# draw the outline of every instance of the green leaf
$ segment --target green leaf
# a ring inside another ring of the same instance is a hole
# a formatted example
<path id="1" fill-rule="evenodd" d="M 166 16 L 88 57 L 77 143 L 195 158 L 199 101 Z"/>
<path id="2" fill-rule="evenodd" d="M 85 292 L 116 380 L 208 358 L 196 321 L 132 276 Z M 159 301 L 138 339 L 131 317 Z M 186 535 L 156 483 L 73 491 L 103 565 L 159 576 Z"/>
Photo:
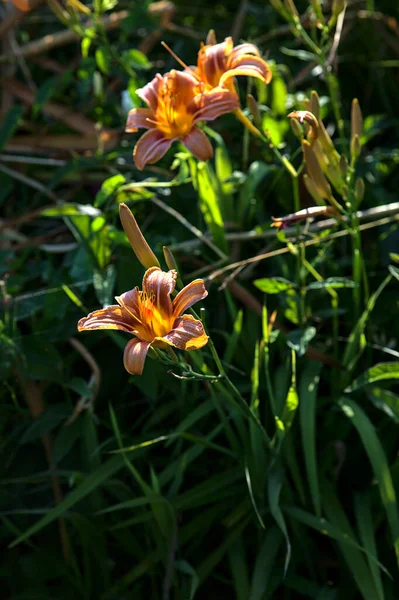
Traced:
<path id="1" fill-rule="evenodd" d="M 281 47 L 280 49 L 282 53 L 288 56 L 291 56 L 307 62 L 312 62 L 316 61 L 317 62 L 319 60 L 317 55 L 308 51 L 300 49 L 297 50 L 284 47 Z"/>
<path id="2" fill-rule="evenodd" d="M 309 361 L 301 377 L 299 387 L 299 414 L 301 430 L 302 448 L 304 455 L 306 471 L 310 493 L 317 517 L 321 515 L 321 503 L 317 462 L 316 429 L 317 394 L 321 364 L 315 361 Z"/>
<path id="3" fill-rule="evenodd" d="M 56 427 L 70 415 L 70 409 L 69 405 L 63 403 L 48 407 L 43 413 L 32 422 L 20 439 L 20 444 L 24 444 L 29 443 L 41 437 Z"/>
<path id="4" fill-rule="evenodd" d="M 93 285 L 96 292 L 97 299 L 103 307 L 112 304 L 113 299 L 114 295 L 114 289 L 116 281 L 116 269 L 114 265 L 110 264 L 103 270 L 94 270 L 93 275 Z"/>
<path id="5" fill-rule="evenodd" d="M 333 278 L 328 278 L 322 281 L 315 281 L 306 286 L 306 290 L 331 289 L 349 288 L 353 288 L 357 286 L 356 282 L 353 281 L 346 278 L 335 277 Z"/>
<path id="6" fill-rule="evenodd" d="M 363 492 L 355 494 L 355 503 L 354 508 L 361 540 L 366 551 L 370 570 L 378 596 L 378 600 L 384 600 L 384 593 L 380 570 L 374 560 L 371 560 L 371 556 L 378 557 L 374 530 L 376 526 L 372 509 L 369 489 Z"/>
<path id="7" fill-rule="evenodd" d="M 243 312 L 241 309 L 237 314 L 236 318 L 233 325 L 233 332 L 229 335 L 225 352 L 223 359 L 226 364 L 230 364 L 232 360 L 237 347 L 237 344 L 242 331 L 243 321 Z"/>
<path id="8" fill-rule="evenodd" d="M 261 547 L 257 554 L 252 577 L 249 600 L 264 600 L 269 588 L 269 580 L 272 574 L 275 561 L 283 538 L 279 529 L 275 526 L 269 529 Z"/>
<path id="9" fill-rule="evenodd" d="M 152 63 L 148 59 L 146 55 L 141 52 L 137 49 L 132 49 L 125 51 L 122 55 L 122 60 L 124 64 L 128 66 L 128 68 L 146 70 L 150 69 L 152 67 Z"/>
<path id="10" fill-rule="evenodd" d="M 349 418 L 361 437 L 363 445 L 372 466 L 379 488 L 382 502 L 386 512 L 398 563 L 399 563 L 399 523 L 398 508 L 395 489 L 392 480 L 391 475 L 383 448 L 374 428 L 364 411 L 352 400 L 345 397 L 340 400 L 339 404 L 345 415 Z"/>
<path id="11" fill-rule="evenodd" d="M 384 412 L 391 418 L 394 422 L 399 424 L 399 396 L 385 389 L 377 387 L 372 388 L 367 390 L 368 397 L 375 407 Z"/>
<path id="12" fill-rule="evenodd" d="M 25 109 L 22 105 L 15 105 L 8 111 L 6 115 L 3 115 L 2 124 L 0 128 L 0 152 L 4 148 L 8 141 L 12 136 L 14 132 L 18 126 Z"/>
<path id="13" fill-rule="evenodd" d="M 256 280 L 253 282 L 255 286 L 263 292 L 270 294 L 277 294 L 289 290 L 293 289 L 297 286 L 294 283 L 284 278 L 277 277 L 275 278 L 264 278 Z"/>
<path id="14" fill-rule="evenodd" d="M 399 379 L 399 362 L 388 362 L 386 363 L 378 363 L 366 371 L 349 386 L 345 390 L 346 393 L 350 393 L 363 387 L 377 382 L 383 380 L 388 380 Z"/>
<path id="15" fill-rule="evenodd" d="M 225 238 L 224 223 L 219 203 L 220 199 L 217 194 L 217 190 L 214 185 L 214 177 L 211 173 L 211 166 L 207 163 L 201 162 L 197 163 L 194 159 L 190 159 L 189 162 L 194 184 L 198 192 L 200 209 L 204 219 L 209 228 L 215 243 L 224 253 L 227 249 L 227 243 Z"/>
<path id="16" fill-rule="evenodd" d="M 390 281 L 391 281 L 392 275 L 388 275 L 371 297 L 370 297 L 365 310 L 355 326 L 350 336 L 346 346 L 342 362 L 349 372 L 354 368 L 365 347 L 366 343 L 364 337 L 364 331 L 369 318 L 381 293 Z"/>
<path id="17" fill-rule="evenodd" d="M 94 218 L 101 215 L 101 211 L 94 207 L 90 204 L 85 205 L 74 203 L 64 203 L 54 207 L 47 208 L 41 211 L 42 216 L 53 217 L 75 216 L 82 215 L 86 215 Z"/>
<path id="18" fill-rule="evenodd" d="M 275 71 L 272 81 L 272 99 L 271 106 L 273 114 L 277 116 L 286 116 L 286 105 L 287 89 L 284 80 L 279 72 Z M 285 120 L 287 127 L 288 125 L 287 120 Z"/>
<path id="19" fill-rule="evenodd" d="M 78 487 L 68 494 L 61 502 L 51 509 L 40 519 L 30 527 L 21 535 L 10 544 L 10 548 L 14 547 L 40 531 L 46 526 L 63 515 L 80 501 L 106 482 L 109 478 L 113 476 L 121 469 L 125 466 L 124 457 L 117 455 L 111 458 L 94 471 L 85 477 Z"/>
<path id="20" fill-rule="evenodd" d="M 399 269 L 396 267 L 392 265 L 389 265 L 388 269 L 392 276 L 393 275 L 398 281 L 399 279 Z"/>
<path id="21" fill-rule="evenodd" d="M 101 72 L 108 75 L 110 71 L 111 56 L 109 51 L 105 46 L 97 48 L 95 52 L 95 57 L 97 65 Z"/>
<path id="22" fill-rule="evenodd" d="M 249 167 L 240 190 L 237 211 L 237 221 L 241 222 L 254 198 L 255 193 L 258 186 L 265 178 L 268 175 L 272 172 L 273 167 L 261 161 L 253 161 Z"/>
<path id="23" fill-rule="evenodd" d="M 287 345 L 291 348 L 297 353 L 299 357 L 303 356 L 307 350 L 308 346 L 310 342 L 314 337 L 316 333 L 316 328 L 312 326 L 304 329 L 299 329 L 293 330 L 287 334 Z"/>
<path id="24" fill-rule="evenodd" d="M 231 572 L 234 585 L 235 595 L 237 600 L 248 600 L 249 592 L 249 585 L 248 570 L 245 552 L 245 548 L 242 536 L 228 548 L 228 553 Z"/>
<path id="25" fill-rule="evenodd" d="M 280 506 L 280 497 L 283 481 L 283 472 L 281 464 L 281 459 L 279 457 L 271 466 L 269 470 L 269 474 L 267 486 L 270 509 L 271 513 L 286 541 L 286 554 L 284 566 L 284 573 L 286 573 L 288 568 L 291 556 L 291 544 L 283 513 Z"/>
<path id="26" fill-rule="evenodd" d="M 97 194 L 94 203 L 96 207 L 100 206 L 113 195 L 114 195 L 118 188 L 125 184 L 126 180 L 124 176 L 120 174 L 118 174 L 104 180 L 100 190 Z"/>
<path id="27" fill-rule="evenodd" d="M 54 76 L 47 79 L 44 84 L 39 87 L 37 91 L 35 101 L 32 108 L 32 116 L 37 117 L 40 111 L 43 106 L 53 95 L 57 89 L 58 77 Z"/>

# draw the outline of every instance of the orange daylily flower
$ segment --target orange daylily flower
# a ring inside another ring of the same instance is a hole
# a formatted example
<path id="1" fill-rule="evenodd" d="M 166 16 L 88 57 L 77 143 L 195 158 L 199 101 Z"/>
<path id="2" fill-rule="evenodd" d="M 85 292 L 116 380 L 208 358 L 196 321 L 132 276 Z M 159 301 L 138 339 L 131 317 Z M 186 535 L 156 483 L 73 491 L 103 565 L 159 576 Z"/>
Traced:
<path id="1" fill-rule="evenodd" d="M 124 331 L 134 336 L 127 344 L 124 351 L 124 365 L 127 371 L 132 374 L 142 374 L 145 360 L 150 346 L 161 349 L 170 346 L 189 351 L 199 349 L 207 343 L 208 337 L 201 322 L 190 315 L 181 314 L 197 302 L 205 298 L 208 294 L 202 279 L 194 280 L 180 291 L 172 300 L 170 295 L 174 291 L 177 273 L 174 269 L 164 273 L 160 268 L 153 266 L 144 273 L 141 292 L 136 288 L 127 292 L 116 298 L 118 305 L 112 305 L 93 312 L 78 321 L 78 331 L 105 329 L 111 329 Z"/>
<path id="2" fill-rule="evenodd" d="M 206 44 L 202 46 L 198 54 L 197 66 L 188 68 L 196 77 L 206 85 L 206 89 L 210 90 L 218 86 L 225 87 L 236 94 L 233 77 L 238 76 L 248 76 L 255 77 L 261 80 L 266 84 L 270 83 L 272 77 L 272 73 L 267 63 L 261 58 L 259 50 L 254 44 L 246 43 L 234 47 L 234 43 L 232 37 L 227 37 L 223 43 L 216 43 L 215 33 L 211 31 L 208 35 Z"/>
<path id="3" fill-rule="evenodd" d="M 147 104 L 149 108 L 132 109 L 129 113 L 126 126 L 126 132 L 135 132 L 140 128 L 149 129 L 136 144 L 133 156 L 136 167 L 141 171 L 146 164 L 155 163 L 166 153 L 173 141 L 179 140 L 200 160 L 206 161 L 213 156 L 213 150 L 211 144 L 206 135 L 196 126 L 199 121 L 210 121 L 226 113 L 234 111 L 238 106 L 238 100 L 235 95 L 227 89 L 217 86 L 209 92 L 205 92 L 205 85 L 190 73 L 173 70 L 163 76 L 157 74 L 153 80 L 137 91 L 138 96 Z"/>

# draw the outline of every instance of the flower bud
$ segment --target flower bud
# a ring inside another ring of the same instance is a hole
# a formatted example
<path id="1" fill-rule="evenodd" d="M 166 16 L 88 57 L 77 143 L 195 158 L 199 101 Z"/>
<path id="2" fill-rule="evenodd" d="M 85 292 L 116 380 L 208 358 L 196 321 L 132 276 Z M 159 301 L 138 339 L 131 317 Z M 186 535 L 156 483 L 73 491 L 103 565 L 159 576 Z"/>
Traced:
<path id="1" fill-rule="evenodd" d="M 356 161 L 356 160 L 360 154 L 361 146 L 360 142 L 359 135 L 355 134 L 351 139 L 350 146 L 351 162 Z"/>
<path id="2" fill-rule="evenodd" d="M 212 28 L 208 33 L 207 36 L 206 41 L 206 45 L 215 45 L 217 42 L 215 32 Z"/>
<path id="3" fill-rule="evenodd" d="M 303 176 L 303 180 L 308 191 L 314 200 L 319 206 L 323 206 L 325 203 L 322 197 L 319 193 L 316 185 L 309 175 L 305 174 Z"/>
<path id="4" fill-rule="evenodd" d="M 331 188 L 325 176 L 313 150 L 309 142 L 303 140 L 302 144 L 303 152 L 308 174 L 312 179 L 316 185 L 318 192 L 322 198 L 328 199 L 331 198 L 332 194 Z"/>
<path id="5" fill-rule="evenodd" d="M 318 121 L 320 118 L 320 105 L 318 93 L 314 90 L 311 92 L 310 101 L 310 105 L 309 109 L 315 116 Z"/>
<path id="6" fill-rule="evenodd" d="M 341 12 L 345 9 L 346 5 L 346 0 L 333 0 L 332 7 L 332 16 L 335 20 L 338 17 Z"/>
<path id="7" fill-rule="evenodd" d="M 286 8 L 289 13 L 294 19 L 294 21 L 299 21 L 299 14 L 293 0 L 284 0 L 284 3 Z"/>
<path id="8" fill-rule="evenodd" d="M 292 111 L 288 116 L 289 118 L 296 119 L 302 124 L 305 122 L 310 126 L 309 138 L 314 141 L 318 136 L 318 123 L 317 119 L 314 114 L 309 111 Z"/>
<path id="9" fill-rule="evenodd" d="M 120 203 L 119 212 L 122 225 L 132 248 L 136 256 L 145 269 L 148 269 L 154 266 L 161 267 L 158 260 L 146 241 L 131 211 L 125 203 Z"/>
<path id="10" fill-rule="evenodd" d="M 167 246 L 163 246 L 163 252 L 166 264 L 170 270 L 174 270 L 178 272 L 178 267 L 172 252 Z"/>
<path id="11" fill-rule="evenodd" d="M 346 156 L 345 155 L 341 155 L 339 165 L 342 177 L 346 179 L 348 167 L 348 161 Z"/>
<path id="12" fill-rule="evenodd" d="M 362 135 L 363 125 L 363 121 L 361 109 L 357 98 L 352 100 L 351 113 L 351 138 L 352 140 L 356 134 L 359 138 L 359 141 Z"/>
<path id="13" fill-rule="evenodd" d="M 358 204 L 359 205 L 362 201 L 364 197 L 365 189 L 365 184 L 363 179 L 362 178 L 358 178 L 356 179 L 355 190 L 356 196 Z"/>
<path id="14" fill-rule="evenodd" d="M 291 118 L 290 121 L 290 125 L 293 132 L 296 137 L 301 141 L 304 139 L 304 133 L 301 126 L 297 120 Z"/>

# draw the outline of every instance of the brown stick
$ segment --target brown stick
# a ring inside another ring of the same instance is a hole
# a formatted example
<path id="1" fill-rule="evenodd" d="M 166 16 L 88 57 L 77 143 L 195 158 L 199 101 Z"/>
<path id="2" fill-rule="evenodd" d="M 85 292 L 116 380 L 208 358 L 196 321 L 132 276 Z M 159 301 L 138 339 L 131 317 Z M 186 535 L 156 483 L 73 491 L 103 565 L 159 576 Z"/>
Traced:
<path id="1" fill-rule="evenodd" d="M 29 56 L 41 53 L 70 43 L 79 41 L 82 38 L 72 30 L 66 29 L 25 44 L 20 50 L 20 56 Z M 103 26 L 107 31 L 115 29 L 119 27 L 121 21 L 128 17 L 130 14 L 128 10 L 122 10 L 102 17 L 101 21 Z M 160 1 L 149 4 L 148 13 L 152 16 L 161 16 L 165 14 L 172 15 L 175 11 L 175 6 L 173 2 L 165 1 Z M 82 23 L 83 28 L 90 28 L 93 24 L 91 20 Z M 0 59 L 4 61 L 10 58 L 10 54 L 4 54 Z M 17 16 L 7 28 L 11 27 L 20 16 Z M 0 36 L 1 34 L 1 26 L 0 27 Z"/>
<path id="2" fill-rule="evenodd" d="M 15 136 L 7 143 L 6 150 L 12 152 L 17 152 L 24 151 L 33 152 L 45 149 L 51 151 L 57 151 L 66 152 L 75 151 L 94 150 L 98 148 L 100 140 L 104 150 L 109 150 L 116 146 L 122 134 L 122 130 L 112 130 L 106 132 L 86 134 L 85 136 L 74 134 L 50 135 L 39 136 L 34 135 L 26 136 L 21 135 Z"/>

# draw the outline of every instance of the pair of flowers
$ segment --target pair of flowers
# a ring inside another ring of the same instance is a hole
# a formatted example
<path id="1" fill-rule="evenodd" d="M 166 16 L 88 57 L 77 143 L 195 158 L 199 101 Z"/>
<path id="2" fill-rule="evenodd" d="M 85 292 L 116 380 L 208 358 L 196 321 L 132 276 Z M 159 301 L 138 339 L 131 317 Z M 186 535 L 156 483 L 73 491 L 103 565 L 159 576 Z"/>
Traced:
<path id="1" fill-rule="evenodd" d="M 258 48 L 252 44 L 245 43 L 235 47 L 231 37 L 226 38 L 223 43 L 216 43 L 215 33 L 211 31 L 208 35 L 206 42 L 200 49 L 198 55 L 197 66 L 185 67 L 183 71 L 173 70 L 163 75 L 157 74 L 153 80 L 136 92 L 149 108 L 132 109 L 129 113 L 126 126 L 126 132 L 135 132 L 140 128 L 148 129 L 135 146 L 133 156 L 136 167 L 141 171 L 146 164 L 152 164 L 162 158 L 174 141 L 179 140 L 200 160 L 205 161 L 212 157 L 213 151 L 210 141 L 205 134 L 198 126 L 198 122 L 211 121 L 224 114 L 233 112 L 239 108 L 239 99 L 235 88 L 234 77 L 243 75 L 255 77 L 267 84 L 271 81 L 272 75 L 270 68 L 260 55 Z"/>

